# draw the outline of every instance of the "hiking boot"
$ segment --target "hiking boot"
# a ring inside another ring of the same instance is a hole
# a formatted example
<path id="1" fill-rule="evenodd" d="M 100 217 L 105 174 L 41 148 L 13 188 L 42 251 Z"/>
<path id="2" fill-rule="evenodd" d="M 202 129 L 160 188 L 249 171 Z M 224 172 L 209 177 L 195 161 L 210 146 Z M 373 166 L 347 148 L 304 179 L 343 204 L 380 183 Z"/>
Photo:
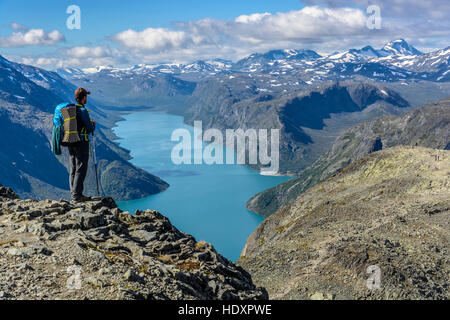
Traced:
<path id="1" fill-rule="evenodd" d="M 82 195 L 81 197 L 71 200 L 76 203 L 89 201 L 93 199 L 91 197 Z"/>

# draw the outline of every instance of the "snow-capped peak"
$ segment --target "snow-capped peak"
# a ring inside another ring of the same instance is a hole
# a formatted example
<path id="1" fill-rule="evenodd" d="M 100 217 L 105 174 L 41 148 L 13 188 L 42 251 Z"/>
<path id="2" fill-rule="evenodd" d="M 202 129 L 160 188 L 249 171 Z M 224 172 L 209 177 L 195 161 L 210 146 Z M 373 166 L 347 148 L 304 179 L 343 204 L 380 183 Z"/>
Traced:
<path id="1" fill-rule="evenodd" d="M 87 74 L 92 74 L 100 72 L 105 70 L 112 71 L 114 68 L 110 66 L 96 66 L 98 67 L 90 68 L 86 68 L 82 69 L 83 72 Z"/>
<path id="2" fill-rule="evenodd" d="M 398 39 L 390 42 L 385 45 L 379 52 L 384 55 L 419 55 L 423 53 L 421 52 L 412 46 L 407 43 L 404 39 Z"/>
<path id="3" fill-rule="evenodd" d="M 351 49 L 347 51 L 340 53 L 336 53 L 336 52 L 327 57 L 327 58 L 336 62 L 353 62 L 371 58 L 380 57 L 380 55 L 377 50 L 376 50 L 370 46 L 367 46 L 359 50 L 355 49 Z"/>
<path id="4" fill-rule="evenodd" d="M 10 61 L 9 61 L 1 55 L 0 56 L 0 63 L 6 64 L 10 64 Z"/>

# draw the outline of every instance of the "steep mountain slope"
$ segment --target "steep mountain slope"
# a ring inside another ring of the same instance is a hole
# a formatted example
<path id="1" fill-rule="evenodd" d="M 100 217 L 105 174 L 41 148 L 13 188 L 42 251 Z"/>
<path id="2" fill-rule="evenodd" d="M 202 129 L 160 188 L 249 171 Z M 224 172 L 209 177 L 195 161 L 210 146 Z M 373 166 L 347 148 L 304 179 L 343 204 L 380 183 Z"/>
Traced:
<path id="1" fill-rule="evenodd" d="M 299 197 L 289 206 L 282 208 L 263 222 L 249 238 L 238 263 L 250 272 L 256 284 L 266 286 L 271 299 L 450 299 L 449 283 L 450 273 L 449 263 L 450 217 L 450 151 L 430 149 L 419 147 L 396 147 L 374 153 L 357 161 L 328 180 L 313 187 Z M 381 271 L 380 289 L 369 289 L 366 282 L 370 275 L 367 271 L 370 266 Z"/>
<path id="2" fill-rule="evenodd" d="M 58 74 L 33 67 L 14 63 L 1 57 L 0 62 L 0 132 L 4 138 L 0 142 L 0 146 L 3 151 L 0 156 L 0 182 L 8 186 L 14 187 L 20 195 L 36 198 L 64 198 L 68 197 L 67 149 L 62 157 L 57 158 L 52 154 L 50 144 L 53 112 L 56 105 L 65 101 L 72 101 L 75 86 L 62 78 Z M 108 138 L 112 135 L 108 129 L 118 118 L 109 116 L 94 105 L 89 104 L 91 115 L 99 124 L 96 136 L 96 146 L 98 153 L 100 175 L 105 191 L 119 199 L 128 199 L 145 196 L 165 190 L 168 186 L 164 181 L 135 167 L 128 162 L 129 156 L 127 151 L 119 147 Z M 94 194 L 95 186 L 95 177 L 91 167 L 87 178 L 86 185 L 87 193 Z M 119 174 L 130 178 L 118 184 L 116 179 Z"/>
<path id="3" fill-rule="evenodd" d="M 351 163 L 375 151 L 400 145 L 429 147 L 430 148 L 450 150 L 450 98 L 415 110 L 401 116 L 387 116 L 367 121 L 348 130 L 338 138 L 329 151 L 325 153 L 316 161 L 295 178 L 256 195 L 247 202 L 248 209 L 267 217 L 283 206 L 290 204 L 302 193 L 312 186 L 325 180 Z"/>
<path id="4" fill-rule="evenodd" d="M 229 129 L 280 129 L 280 172 L 299 172 L 313 162 L 318 156 L 329 148 L 340 132 L 362 121 L 384 114 L 400 114 L 404 108 L 410 107 L 408 103 L 395 92 L 380 85 L 349 82 L 329 83 L 294 91 L 265 94 L 256 89 L 260 80 L 242 76 L 238 80 L 226 78 L 212 79 L 199 83 L 190 100 L 191 107 L 184 112 L 185 120 L 188 124 L 198 121 L 203 121 L 204 128 Z M 335 119 L 338 114 L 341 118 L 337 122 Z"/>
<path id="5" fill-rule="evenodd" d="M 166 217 L 153 210 L 139 211 L 132 215 L 119 209 L 111 197 L 80 204 L 73 204 L 63 201 L 38 201 L 18 199 L 12 190 L 0 186 L 0 300 L 50 300 L 60 299 L 77 300 L 123 300 L 135 299 L 168 300 L 184 299 L 205 300 L 259 300 L 268 298 L 266 290 L 254 286 L 248 273 L 215 251 L 212 245 L 203 241 L 198 242 L 191 236 L 176 229 Z"/>

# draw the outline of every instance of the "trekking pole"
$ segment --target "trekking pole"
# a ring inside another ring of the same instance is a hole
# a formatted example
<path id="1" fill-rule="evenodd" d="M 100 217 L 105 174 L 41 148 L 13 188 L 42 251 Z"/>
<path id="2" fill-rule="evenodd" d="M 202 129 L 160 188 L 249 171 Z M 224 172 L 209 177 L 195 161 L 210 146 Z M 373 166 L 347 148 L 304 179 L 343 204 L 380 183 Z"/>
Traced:
<path id="1" fill-rule="evenodd" d="M 95 174 L 96 180 L 97 192 L 97 196 L 100 197 L 100 191 L 98 175 L 98 168 L 96 155 L 95 138 L 94 133 L 92 133 L 93 154 L 94 162 Z"/>

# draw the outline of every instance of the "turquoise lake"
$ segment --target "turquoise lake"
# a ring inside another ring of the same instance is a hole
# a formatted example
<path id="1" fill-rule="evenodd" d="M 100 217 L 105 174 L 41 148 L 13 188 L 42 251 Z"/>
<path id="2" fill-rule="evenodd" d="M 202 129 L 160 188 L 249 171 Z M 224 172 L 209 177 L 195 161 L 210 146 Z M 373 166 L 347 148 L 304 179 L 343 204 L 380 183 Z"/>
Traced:
<path id="1" fill-rule="evenodd" d="M 157 112 L 128 114 L 114 129 L 114 133 L 122 139 L 118 141 L 121 146 L 131 151 L 132 163 L 161 178 L 171 185 L 165 192 L 137 200 L 118 202 L 120 209 L 133 213 L 138 209 L 143 210 L 148 209 L 157 210 L 169 218 L 172 224 L 182 231 L 193 235 L 197 241 L 203 240 L 211 243 L 217 251 L 232 261 L 236 261 L 239 257 L 247 238 L 263 220 L 262 217 L 247 210 L 245 206 L 247 200 L 257 193 L 286 181 L 289 177 L 262 176 L 256 171 L 241 165 L 206 165 L 175 165 L 171 159 L 172 148 L 179 143 L 171 141 L 172 131 L 182 128 L 189 130 L 193 138 L 194 128 L 183 123 L 183 117 Z M 192 149 L 194 144 L 192 140 Z"/>

